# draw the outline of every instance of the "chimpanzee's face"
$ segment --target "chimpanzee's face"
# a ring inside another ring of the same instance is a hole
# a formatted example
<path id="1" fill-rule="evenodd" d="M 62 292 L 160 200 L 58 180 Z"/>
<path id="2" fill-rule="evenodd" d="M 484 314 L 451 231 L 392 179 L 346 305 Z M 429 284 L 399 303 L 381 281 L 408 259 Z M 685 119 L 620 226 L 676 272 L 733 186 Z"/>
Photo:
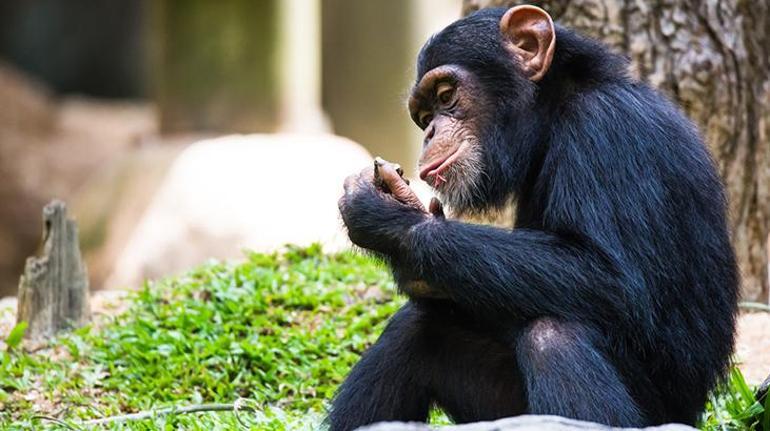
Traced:
<path id="1" fill-rule="evenodd" d="M 553 22 L 546 12 L 533 6 L 518 6 L 507 10 L 492 10 L 479 12 L 455 22 L 431 38 L 420 52 L 417 68 L 418 78 L 412 90 L 408 105 L 412 119 L 425 133 L 419 165 L 420 177 L 433 187 L 441 199 L 456 214 L 481 211 L 501 205 L 515 190 L 515 178 L 524 176 L 532 154 L 528 131 L 536 127 L 528 119 L 532 114 L 536 83 L 542 79 L 549 69 L 555 48 L 555 32 Z"/>
<path id="2" fill-rule="evenodd" d="M 454 209 L 460 209 L 472 199 L 472 195 L 479 185 L 482 171 L 482 157 L 481 132 L 487 129 L 490 118 L 491 106 L 472 74 L 459 65 L 444 65 L 433 69 L 426 73 L 414 87 L 409 102 L 410 114 L 414 122 L 425 132 L 422 152 L 419 162 L 419 176 L 433 187 L 444 202 Z"/>

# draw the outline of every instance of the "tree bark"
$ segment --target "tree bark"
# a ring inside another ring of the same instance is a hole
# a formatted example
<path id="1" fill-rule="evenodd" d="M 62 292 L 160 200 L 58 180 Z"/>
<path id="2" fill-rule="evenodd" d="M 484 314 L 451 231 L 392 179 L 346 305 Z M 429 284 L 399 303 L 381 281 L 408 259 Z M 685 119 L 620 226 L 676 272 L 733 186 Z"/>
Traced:
<path id="1" fill-rule="evenodd" d="M 60 201 L 53 201 L 43 209 L 43 235 L 44 247 L 43 256 L 28 258 L 19 286 L 17 321 L 28 322 L 25 338 L 36 340 L 44 339 L 61 330 L 87 323 L 89 316 L 89 293 L 87 272 L 79 250 L 77 226 L 74 221 L 68 218 L 65 204 Z"/>
<path id="2" fill-rule="evenodd" d="M 768 301 L 768 248 L 770 228 L 770 0 L 546 0 L 530 2 L 546 9 L 557 22 L 603 41 L 631 58 L 635 74 L 658 88 L 678 103 L 700 128 L 710 148 L 728 190 L 733 241 L 743 278 L 742 295 L 745 300 Z M 463 15 L 487 6 L 512 6 L 522 2 L 507 0 L 463 0 Z"/>

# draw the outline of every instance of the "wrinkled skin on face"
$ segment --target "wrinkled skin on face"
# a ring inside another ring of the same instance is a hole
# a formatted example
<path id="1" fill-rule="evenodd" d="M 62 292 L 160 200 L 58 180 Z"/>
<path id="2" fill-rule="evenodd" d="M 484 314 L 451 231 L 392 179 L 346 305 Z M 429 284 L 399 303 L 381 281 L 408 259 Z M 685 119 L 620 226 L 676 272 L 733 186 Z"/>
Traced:
<path id="1" fill-rule="evenodd" d="M 418 56 L 417 80 L 408 99 L 411 118 L 425 132 L 419 165 L 420 177 L 427 182 L 455 216 L 476 214 L 500 208 L 516 193 L 527 177 L 534 159 L 532 141 L 534 83 L 542 78 L 550 65 L 554 42 L 553 23 L 544 11 L 526 5 L 510 9 L 502 18 L 489 15 L 479 20 L 461 21 L 449 26 L 425 45 Z M 387 256 L 403 252 L 405 239 L 421 225 L 443 215 L 442 206 L 436 198 L 426 210 L 394 167 L 386 163 L 378 167 L 383 178 L 377 180 L 372 166 L 348 178 L 345 183 L 345 194 L 338 204 L 352 243 L 380 255 Z"/>
<path id="2" fill-rule="evenodd" d="M 461 212 L 468 206 L 482 179 L 482 166 L 481 131 L 487 127 L 491 119 L 488 113 L 492 111 L 490 102 L 472 74 L 460 66 L 454 65 L 442 65 L 427 72 L 413 88 L 408 105 L 412 119 L 424 132 L 423 150 L 418 165 L 420 177 L 433 187 L 444 203 L 457 212 Z"/>
<path id="3" fill-rule="evenodd" d="M 458 65 L 442 65 L 427 72 L 413 88 L 408 103 L 411 118 L 424 132 L 423 148 L 418 164 L 420 178 L 428 183 L 440 197 L 431 200 L 430 214 L 443 216 L 443 202 L 448 204 L 455 214 L 461 214 L 471 207 L 483 179 L 482 142 L 482 132 L 492 121 L 493 103 L 470 72 Z M 349 195 L 370 183 L 404 204 L 426 211 L 401 174 L 399 166 L 378 158 L 375 162 L 376 169 L 365 169 L 357 175 L 350 176 L 346 182 L 346 190 Z"/>
<path id="4" fill-rule="evenodd" d="M 426 73 L 412 89 L 408 104 L 411 118 L 424 132 L 423 148 L 418 164 L 420 178 L 430 184 L 439 197 L 431 199 L 430 214 L 444 216 L 442 202 L 447 204 L 455 214 L 461 214 L 473 206 L 472 202 L 480 193 L 478 189 L 483 179 L 482 142 L 481 132 L 492 122 L 493 103 L 470 72 L 458 65 L 444 65 L 435 68 Z M 381 178 L 375 178 L 375 170 L 368 168 L 348 178 L 345 183 L 346 196 L 352 196 L 363 187 L 377 188 L 404 204 L 425 212 L 425 208 L 398 171 L 401 167 L 378 158 L 377 164 Z"/>
<path id="5" fill-rule="evenodd" d="M 517 6 L 504 13 L 502 17 L 480 14 L 478 20 L 461 20 L 449 26 L 426 44 L 418 55 L 417 80 L 409 97 L 409 111 L 414 122 L 425 132 L 419 165 L 420 177 L 433 187 L 439 197 L 455 215 L 474 214 L 501 207 L 517 194 L 527 178 L 536 158 L 533 135 L 537 129 L 534 105 L 535 83 L 543 79 L 551 64 L 555 43 L 555 32 L 551 18 L 543 10 L 530 6 Z M 397 173 L 392 179 L 393 193 L 374 193 L 373 170 L 369 168 L 348 179 L 340 208 L 351 238 L 359 246 L 355 239 L 360 236 L 356 229 L 371 231 L 372 237 L 360 238 L 374 247 L 388 248 L 373 239 L 378 238 L 385 244 L 394 238 L 379 234 L 385 223 L 395 231 L 423 221 L 422 215 L 429 216 Z M 388 206 L 391 201 L 418 211 L 413 215 L 397 206 Z M 374 222 L 378 215 L 386 213 L 401 220 L 383 219 Z"/>

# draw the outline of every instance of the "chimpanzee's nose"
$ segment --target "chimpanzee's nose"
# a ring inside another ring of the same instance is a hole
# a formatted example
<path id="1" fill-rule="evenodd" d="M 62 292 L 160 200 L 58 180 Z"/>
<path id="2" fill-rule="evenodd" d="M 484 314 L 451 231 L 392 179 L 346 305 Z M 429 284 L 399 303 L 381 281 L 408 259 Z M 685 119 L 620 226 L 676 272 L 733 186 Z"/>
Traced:
<path id="1" fill-rule="evenodd" d="M 425 132 L 425 136 L 423 144 L 423 146 L 427 146 L 429 144 L 435 133 L 435 128 L 433 124 L 430 124 L 426 130 Z"/>

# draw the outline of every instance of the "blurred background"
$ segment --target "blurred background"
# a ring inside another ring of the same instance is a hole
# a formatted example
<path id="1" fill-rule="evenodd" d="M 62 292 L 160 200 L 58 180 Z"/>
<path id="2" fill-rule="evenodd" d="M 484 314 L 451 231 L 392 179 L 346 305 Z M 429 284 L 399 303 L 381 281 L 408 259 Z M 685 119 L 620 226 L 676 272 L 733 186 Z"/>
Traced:
<path id="1" fill-rule="evenodd" d="M 335 199 L 344 177 L 367 166 L 373 153 L 413 169 L 421 140 L 405 109 L 405 95 L 414 77 L 414 59 L 425 38 L 461 15 L 461 0 L 363 2 L 355 0 L 115 0 L 1 0 L 0 9 L 0 296 L 15 294 L 25 258 L 35 253 L 40 241 L 41 207 L 54 196 L 65 200 L 80 225 L 81 247 L 88 263 L 92 289 L 138 284 L 143 279 L 186 269 L 211 257 L 226 258 L 240 255 L 241 248 L 272 249 L 288 242 L 322 241 L 334 248 L 341 244 Z M 199 140 L 236 133 L 262 134 L 195 143 Z"/>
<path id="2" fill-rule="evenodd" d="M 331 0 L 1 0 L 0 11 L 0 296 L 15 294 L 24 261 L 40 245 L 40 209 L 52 197 L 64 199 L 77 220 L 93 289 L 138 285 L 145 277 L 159 277 L 191 267 L 207 259 L 239 256 L 242 248 L 269 250 L 288 242 L 322 241 L 330 249 L 344 246 L 335 202 L 343 177 L 370 164 L 372 154 L 401 163 L 412 177 L 421 137 L 405 110 L 406 93 L 413 81 L 416 54 L 428 36 L 465 13 L 490 3 L 511 5 L 513 1 L 454 0 L 386 1 Z M 770 229 L 770 13 L 767 2 L 575 0 L 571 2 L 537 1 L 560 22 L 601 39 L 633 59 L 634 73 L 655 85 L 679 103 L 703 130 L 730 193 L 734 241 L 744 277 L 744 300 L 768 302 L 768 233 Z"/>

